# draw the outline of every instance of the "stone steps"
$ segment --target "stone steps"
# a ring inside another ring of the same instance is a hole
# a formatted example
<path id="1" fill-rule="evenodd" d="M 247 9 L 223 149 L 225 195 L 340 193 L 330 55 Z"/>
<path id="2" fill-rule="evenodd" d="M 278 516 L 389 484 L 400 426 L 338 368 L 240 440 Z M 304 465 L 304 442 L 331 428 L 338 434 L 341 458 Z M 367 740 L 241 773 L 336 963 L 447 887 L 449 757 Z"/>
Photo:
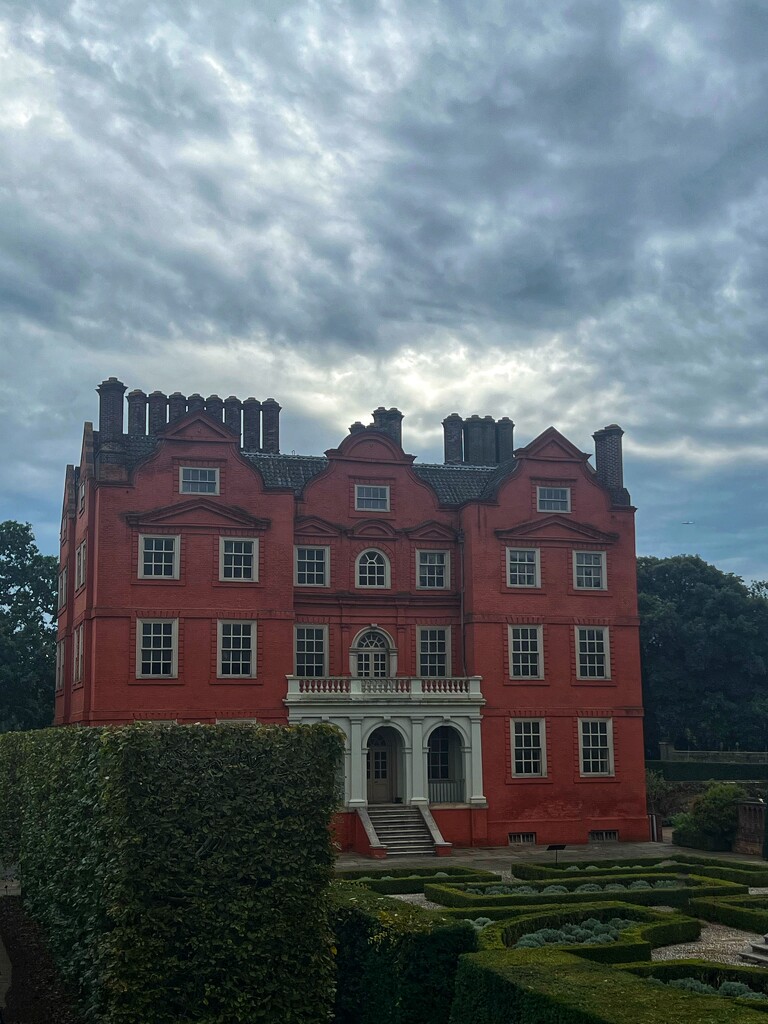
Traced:
<path id="1" fill-rule="evenodd" d="M 388 856 L 435 855 L 434 840 L 418 808 L 390 807 L 369 807 L 368 811 L 373 827 L 379 840 L 386 848 Z"/>
<path id="2" fill-rule="evenodd" d="M 750 964 L 768 967 L 768 934 L 763 936 L 763 942 L 752 942 L 739 953 L 740 959 Z"/>

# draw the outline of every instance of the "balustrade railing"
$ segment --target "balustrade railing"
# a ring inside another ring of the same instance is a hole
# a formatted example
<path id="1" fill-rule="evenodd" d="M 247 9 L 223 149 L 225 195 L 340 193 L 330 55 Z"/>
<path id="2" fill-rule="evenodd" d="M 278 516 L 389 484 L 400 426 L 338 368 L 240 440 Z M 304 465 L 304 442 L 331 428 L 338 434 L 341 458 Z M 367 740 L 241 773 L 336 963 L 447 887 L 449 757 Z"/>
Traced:
<path id="1" fill-rule="evenodd" d="M 396 696 L 409 698 L 482 700 L 482 695 L 480 687 L 481 677 L 443 677 L 433 678 L 407 677 L 367 678 L 345 677 L 304 677 L 288 676 L 288 697 L 294 699 L 324 697 L 350 697 L 361 696 L 371 698 Z"/>
<path id="2" fill-rule="evenodd" d="M 457 780 L 430 780 L 428 784 L 429 803 L 460 803 L 464 802 L 465 785 L 463 779 Z"/>

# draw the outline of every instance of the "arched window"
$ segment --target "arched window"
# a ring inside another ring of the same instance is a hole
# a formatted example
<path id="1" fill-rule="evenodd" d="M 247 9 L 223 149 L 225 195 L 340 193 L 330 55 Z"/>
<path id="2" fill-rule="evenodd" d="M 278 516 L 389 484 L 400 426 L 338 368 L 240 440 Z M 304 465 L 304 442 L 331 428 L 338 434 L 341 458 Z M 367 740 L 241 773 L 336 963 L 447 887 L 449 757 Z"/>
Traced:
<path id="1" fill-rule="evenodd" d="M 359 678 L 386 678 L 390 676 L 390 656 L 389 645 L 384 635 L 376 630 L 369 630 L 360 636 L 353 651 L 355 663 L 355 675 Z"/>
<path id="2" fill-rule="evenodd" d="M 388 558 L 380 551 L 373 549 L 368 549 L 358 555 L 356 561 L 356 586 L 360 588 L 388 588 L 390 584 L 390 567 Z"/>

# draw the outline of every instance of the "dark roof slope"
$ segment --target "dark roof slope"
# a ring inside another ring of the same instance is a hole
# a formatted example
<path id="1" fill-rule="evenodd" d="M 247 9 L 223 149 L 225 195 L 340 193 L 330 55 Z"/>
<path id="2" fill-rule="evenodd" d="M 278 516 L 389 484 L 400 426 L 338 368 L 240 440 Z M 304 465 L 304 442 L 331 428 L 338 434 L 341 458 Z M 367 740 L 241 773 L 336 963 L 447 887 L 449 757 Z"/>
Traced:
<path id="1" fill-rule="evenodd" d="M 325 457 L 241 452 L 242 456 L 260 472 L 267 488 L 291 488 L 298 496 L 309 481 L 327 467 L 328 461 Z"/>

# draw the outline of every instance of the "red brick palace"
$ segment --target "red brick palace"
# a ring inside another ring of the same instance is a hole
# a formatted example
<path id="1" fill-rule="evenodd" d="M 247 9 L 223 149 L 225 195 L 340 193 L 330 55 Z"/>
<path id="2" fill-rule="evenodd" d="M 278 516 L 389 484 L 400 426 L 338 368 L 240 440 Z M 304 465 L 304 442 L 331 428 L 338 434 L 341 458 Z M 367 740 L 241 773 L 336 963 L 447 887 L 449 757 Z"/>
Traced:
<path id="1" fill-rule="evenodd" d="M 648 832 L 645 804 L 633 510 L 622 478 L 621 429 L 613 424 L 595 433 L 595 464 L 553 427 L 515 450 L 511 420 L 449 415 L 444 421 L 445 463 L 421 464 L 401 448 L 401 413 L 378 408 L 369 427 L 356 422 L 338 447 L 320 456 L 284 455 L 279 450 L 279 405 L 273 401 L 131 391 L 124 430 L 124 385 L 113 377 L 101 383 L 98 432 L 86 422 L 80 465 L 67 467 L 62 523 L 56 706 L 57 724 L 101 725 L 143 720 L 193 722 L 336 723 L 347 737 L 339 844 L 378 856 L 410 850 L 448 852 L 450 846 L 586 842 L 591 839 L 646 840 Z"/>

